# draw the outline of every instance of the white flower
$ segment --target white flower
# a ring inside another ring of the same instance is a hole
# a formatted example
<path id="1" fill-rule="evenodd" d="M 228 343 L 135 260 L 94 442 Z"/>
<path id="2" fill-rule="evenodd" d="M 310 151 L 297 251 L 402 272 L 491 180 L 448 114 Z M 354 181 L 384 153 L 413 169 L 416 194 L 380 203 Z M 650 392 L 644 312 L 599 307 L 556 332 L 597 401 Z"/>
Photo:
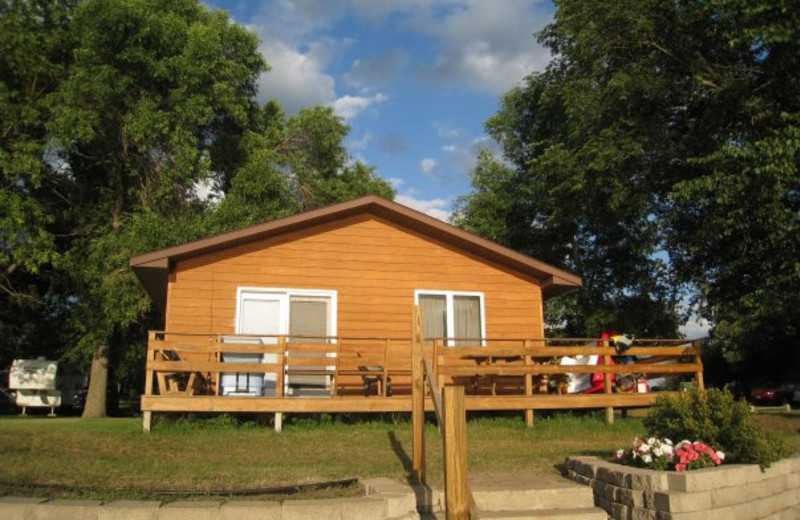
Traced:
<path id="1" fill-rule="evenodd" d="M 725 458 L 725 454 L 721 451 L 716 451 L 716 455 L 718 456 L 720 460 L 724 460 Z"/>
<path id="2" fill-rule="evenodd" d="M 653 449 L 653 453 L 656 457 L 660 457 L 664 454 L 664 450 L 659 446 L 658 446 Z"/>
<path id="3" fill-rule="evenodd" d="M 672 446 L 673 444 L 673 443 L 670 439 L 666 438 L 664 438 L 663 441 L 665 443 L 668 445 Z"/>
<path id="4" fill-rule="evenodd" d="M 639 446 L 639 451 L 643 453 L 648 453 L 650 450 L 650 446 L 647 444 L 641 444 L 643 445 Z"/>
<path id="5" fill-rule="evenodd" d="M 647 454 L 646 454 L 642 456 L 642 460 L 645 464 L 649 464 L 652 462 L 652 458 L 651 455 Z"/>
<path id="6" fill-rule="evenodd" d="M 653 437 L 651 437 L 647 440 L 647 444 L 650 446 L 654 446 L 656 442 L 657 439 Z"/>
<path id="7" fill-rule="evenodd" d="M 616 451 L 616 458 L 619 459 L 623 458 L 624 454 L 624 450 L 622 449 L 620 449 Z"/>
<path id="8" fill-rule="evenodd" d="M 662 448 L 663 452 L 668 455 L 672 455 L 674 453 L 674 449 L 672 445 L 670 444 L 662 446 Z"/>

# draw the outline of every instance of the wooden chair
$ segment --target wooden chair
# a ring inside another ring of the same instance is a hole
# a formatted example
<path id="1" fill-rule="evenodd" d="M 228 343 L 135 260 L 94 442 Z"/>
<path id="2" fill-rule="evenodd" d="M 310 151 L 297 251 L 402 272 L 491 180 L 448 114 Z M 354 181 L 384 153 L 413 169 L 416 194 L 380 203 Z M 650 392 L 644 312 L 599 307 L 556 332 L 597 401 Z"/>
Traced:
<path id="1" fill-rule="evenodd" d="M 172 372 L 158 371 L 156 375 L 159 387 L 159 392 L 163 395 L 171 394 L 186 395 L 192 396 L 206 384 L 206 378 L 197 372 Z M 183 361 L 177 352 L 173 350 L 163 350 L 158 352 L 157 356 L 159 356 L 161 361 L 170 361 L 179 362 Z"/>

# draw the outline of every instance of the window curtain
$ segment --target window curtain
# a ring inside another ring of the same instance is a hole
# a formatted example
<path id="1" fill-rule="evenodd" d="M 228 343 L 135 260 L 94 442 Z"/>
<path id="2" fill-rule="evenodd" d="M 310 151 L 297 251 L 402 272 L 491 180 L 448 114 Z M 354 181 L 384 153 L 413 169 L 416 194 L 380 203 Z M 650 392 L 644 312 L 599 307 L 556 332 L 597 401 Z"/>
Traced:
<path id="1" fill-rule="evenodd" d="M 447 334 L 446 295 L 420 295 L 419 297 L 419 302 L 422 308 L 425 329 L 424 334 L 426 339 L 446 338 Z"/>
<path id="2" fill-rule="evenodd" d="M 326 340 L 321 337 L 329 335 L 329 300 L 325 298 L 303 297 L 297 297 L 293 296 L 290 300 L 290 312 L 289 334 L 292 335 L 320 337 L 320 338 L 299 338 L 294 341 L 311 342 L 323 342 Z"/>
<path id="3" fill-rule="evenodd" d="M 480 298 L 476 296 L 453 296 L 454 327 L 455 329 L 454 337 L 459 338 L 468 338 L 458 340 L 454 342 L 456 346 L 481 346 L 481 329 L 480 304 Z"/>

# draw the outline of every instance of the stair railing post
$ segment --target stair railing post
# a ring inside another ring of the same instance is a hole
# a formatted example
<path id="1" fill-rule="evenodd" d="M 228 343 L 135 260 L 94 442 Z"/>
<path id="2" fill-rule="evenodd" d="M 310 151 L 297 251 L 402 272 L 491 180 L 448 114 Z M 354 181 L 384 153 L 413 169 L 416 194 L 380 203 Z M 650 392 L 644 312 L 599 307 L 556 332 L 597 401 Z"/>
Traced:
<path id="1" fill-rule="evenodd" d="M 465 395 L 464 386 L 447 386 L 443 389 L 444 441 L 445 486 L 446 520 L 470 520 L 469 494 L 467 483 L 467 445 Z"/>
<path id="2" fill-rule="evenodd" d="M 424 362 L 423 357 L 424 327 L 419 306 L 415 305 L 413 309 L 412 330 L 412 475 L 419 484 L 425 484 L 425 452 L 424 425 L 425 420 L 424 399 Z"/>

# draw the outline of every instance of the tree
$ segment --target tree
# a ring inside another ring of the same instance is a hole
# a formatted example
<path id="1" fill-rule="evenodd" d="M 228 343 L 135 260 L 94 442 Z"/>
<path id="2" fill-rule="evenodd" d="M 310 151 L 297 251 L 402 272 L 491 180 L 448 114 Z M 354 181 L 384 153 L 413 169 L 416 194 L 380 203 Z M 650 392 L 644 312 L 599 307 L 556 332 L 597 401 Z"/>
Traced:
<path id="1" fill-rule="evenodd" d="M 50 166 L 42 159 L 48 148 L 48 134 L 44 124 L 48 110 L 47 97 L 54 90 L 65 74 L 65 64 L 68 59 L 68 14 L 73 2 L 18 1 L 4 0 L 0 3 L 0 111 L 3 115 L 0 127 L 0 241 L 0 291 L 11 301 L 29 306 L 40 304 L 41 295 L 30 279 L 18 273 L 38 273 L 41 266 L 55 261 L 57 257 L 51 225 L 53 218 L 50 201 L 38 195 L 56 189 L 47 185 Z"/>
<path id="2" fill-rule="evenodd" d="M 191 203 L 194 184 L 212 176 L 213 146 L 221 128 L 247 129 L 254 110 L 255 79 L 265 67 L 254 35 L 229 21 L 221 11 L 210 12 L 190 0 L 180 0 L 166 3 L 153 0 L 91 0 L 78 4 L 68 25 L 74 44 L 68 74 L 49 98 L 52 115 L 48 125 L 55 152 L 64 162 L 66 170 L 52 175 L 66 177 L 69 188 L 59 221 L 68 223 L 72 236 L 64 250 L 64 268 L 72 280 L 74 295 L 73 326 L 79 337 L 77 348 L 92 355 L 89 395 L 83 416 L 96 416 L 105 414 L 105 383 L 110 348 L 146 315 L 150 305 L 126 265 L 131 256 L 152 246 L 151 231 L 135 224 L 142 215 L 175 221 L 200 209 Z"/>
<path id="3" fill-rule="evenodd" d="M 58 244 L 64 228 L 55 224 L 56 208 L 62 197 L 62 183 L 50 173 L 59 166 L 54 156 L 47 156 L 49 138 L 46 123 L 49 112 L 48 98 L 65 76 L 70 57 L 69 15 L 75 1 L 28 1 L 0 0 L 0 150 L 0 335 L 3 339 L 0 351 L 0 366 L 9 366 L 13 358 L 43 354 L 58 348 L 62 321 L 68 310 L 68 302 L 59 295 L 60 281 L 48 267 L 58 264 L 61 257 Z"/>
<path id="4" fill-rule="evenodd" d="M 489 133 L 499 141 L 509 169 L 501 180 L 502 204 L 493 203 L 486 193 L 495 189 L 476 171 L 474 192 L 460 202 L 458 219 L 474 227 L 491 206 L 509 244 L 576 270 L 586 279 L 586 288 L 556 303 L 552 319 L 577 332 L 596 333 L 598 323 L 639 322 L 651 333 L 669 333 L 683 317 L 675 306 L 686 304 L 716 324 L 712 337 L 733 360 L 772 359 L 770 364 L 758 363 L 759 371 L 789 374 L 798 367 L 797 343 L 800 222 L 799 148 L 800 82 L 795 74 L 800 58 L 800 13 L 790 1 L 724 0 L 651 0 L 619 3 L 559 0 L 554 21 L 538 36 L 554 57 L 544 72 L 534 74 L 504 96 L 501 110 L 486 123 Z"/>
<path id="5" fill-rule="evenodd" d="M 328 108 L 312 108 L 286 118 L 276 101 L 259 108 L 255 101 L 256 78 L 266 69 L 255 34 L 230 22 L 224 12 L 207 10 L 194 0 L 72 0 L 48 1 L 0 0 L 0 109 L 5 114 L 0 129 L 0 316 L 15 316 L 15 320 L 3 320 L 0 329 L 15 339 L 4 342 L 0 357 L 7 361 L 21 353 L 66 356 L 92 366 L 84 417 L 104 415 L 107 379 L 134 381 L 143 370 L 142 352 L 149 323 L 157 323 L 152 304 L 127 265 L 131 256 L 368 193 L 392 197 L 395 191 L 368 166 L 351 162 L 342 145 L 348 127 Z M 202 199 L 197 195 L 200 184 L 213 188 L 219 199 Z"/>
<path id="6" fill-rule="evenodd" d="M 207 230 L 216 233 L 251 225 L 370 194 L 392 199 L 396 193 L 389 183 L 375 174 L 374 168 L 359 162 L 352 162 L 343 145 L 349 129 L 340 117 L 335 115 L 329 107 L 314 107 L 300 110 L 298 114 L 286 118 L 274 100 L 263 107 L 253 128 L 243 136 L 240 147 L 242 163 L 229 183 L 229 188 L 220 202 L 208 215 Z"/>

